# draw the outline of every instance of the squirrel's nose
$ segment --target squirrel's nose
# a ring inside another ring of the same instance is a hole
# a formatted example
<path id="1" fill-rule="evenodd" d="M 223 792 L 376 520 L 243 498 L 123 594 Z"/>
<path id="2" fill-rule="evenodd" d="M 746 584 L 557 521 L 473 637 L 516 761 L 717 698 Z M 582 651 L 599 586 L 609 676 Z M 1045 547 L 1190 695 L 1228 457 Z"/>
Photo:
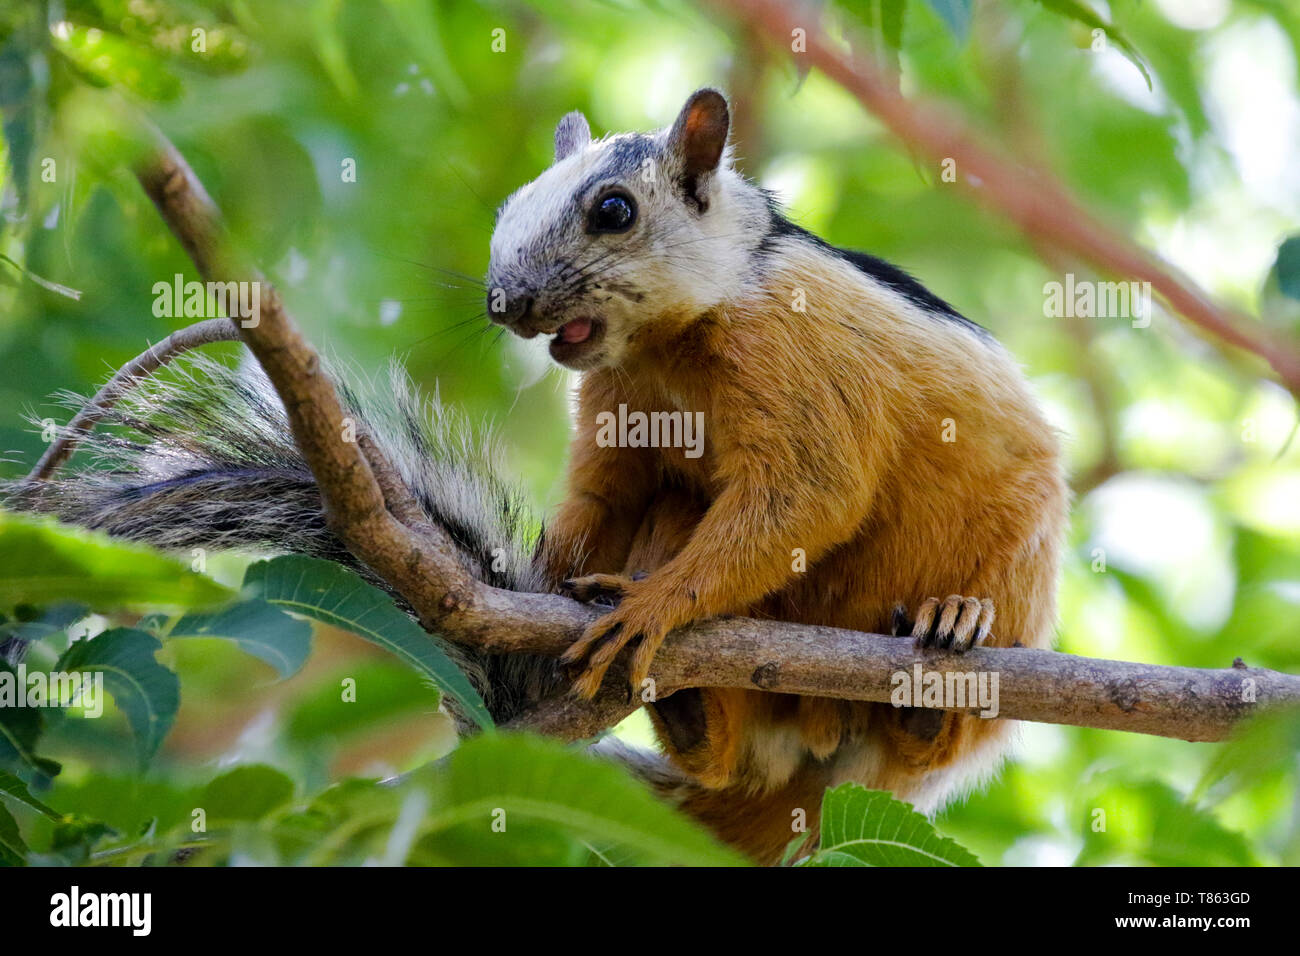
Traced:
<path id="1" fill-rule="evenodd" d="M 520 323 L 532 316 L 535 300 L 532 295 L 522 294 L 511 296 L 495 296 L 489 295 L 488 309 L 491 319 L 496 323 L 513 327 L 518 327 Z"/>

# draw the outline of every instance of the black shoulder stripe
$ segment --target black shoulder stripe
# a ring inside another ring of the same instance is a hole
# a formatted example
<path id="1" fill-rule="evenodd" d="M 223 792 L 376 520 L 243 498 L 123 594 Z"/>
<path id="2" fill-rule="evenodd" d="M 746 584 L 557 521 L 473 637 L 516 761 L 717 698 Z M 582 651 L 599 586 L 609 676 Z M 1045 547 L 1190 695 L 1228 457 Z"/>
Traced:
<path id="1" fill-rule="evenodd" d="M 793 223 L 773 208 L 771 212 L 771 225 L 764 246 L 777 237 L 791 237 L 812 243 L 852 265 L 860 271 L 897 292 L 920 307 L 940 317 L 959 322 L 985 336 L 991 335 L 984 327 L 964 316 L 956 309 L 902 269 L 882 259 L 868 254 L 831 245 L 813 233 Z"/>

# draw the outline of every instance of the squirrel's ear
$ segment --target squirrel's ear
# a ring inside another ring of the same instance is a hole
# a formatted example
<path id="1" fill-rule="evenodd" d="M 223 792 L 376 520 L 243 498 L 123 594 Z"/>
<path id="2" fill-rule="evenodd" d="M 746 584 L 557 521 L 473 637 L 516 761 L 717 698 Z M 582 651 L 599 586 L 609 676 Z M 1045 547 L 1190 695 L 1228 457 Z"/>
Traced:
<path id="1" fill-rule="evenodd" d="M 581 112 L 575 110 L 565 115 L 556 127 L 554 139 L 555 153 L 555 162 L 559 162 L 591 142 L 591 134 L 588 122 Z"/>
<path id="2" fill-rule="evenodd" d="M 726 98 L 715 89 L 705 88 L 694 92 L 687 101 L 668 135 L 668 147 L 678 158 L 681 164 L 682 181 L 688 195 L 703 208 L 705 204 L 703 194 L 704 178 L 718 168 L 726 144 L 729 127 L 729 112 Z"/>

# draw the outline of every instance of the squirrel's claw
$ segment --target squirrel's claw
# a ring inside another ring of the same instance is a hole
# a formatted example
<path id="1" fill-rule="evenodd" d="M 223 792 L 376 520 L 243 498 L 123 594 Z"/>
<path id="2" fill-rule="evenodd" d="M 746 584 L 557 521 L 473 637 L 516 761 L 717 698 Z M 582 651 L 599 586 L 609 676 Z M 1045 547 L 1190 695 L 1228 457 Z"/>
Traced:
<path id="1" fill-rule="evenodd" d="M 630 685 L 634 693 L 639 692 L 641 683 L 647 676 L 654 656 L 670 629 L 645 601 L 638 602 L 628 599 L 618 607 L 591 623 L 580 638 L 559 658 L 563 664 L 572 664 L 585 659 L 586 667 L 574 682 L 574 692 L 587 700 L 595 696 L 607 671 L 622 649 L 632 644 L 636 649 L 631 664 Z"/>
<path id="2" fill-rule="evenodd" d="M 988 636 L 994 617 L 993 600 L 951 595 L 942 600 L 933 597 L 924 601 L 918 610 L 910 634 L 917 649 L 932 649 L 962 653 L 979 644 Z M 900 618 L 896 609 L 894 627 L 897 634 Z"/>
<path id="3" fill-rule="evenodd" d="M 607 614 L 589 626 L 581 638 L 572 645 L 561 657 L 561 663 L 572 664 L 586 658 L 587 665 L 574 681 L 573 692 L 581 698 L 590 699 L 595 696 L 611 663 L 628 640 L 623 635 L 623 622 L 606 623 Z"/>

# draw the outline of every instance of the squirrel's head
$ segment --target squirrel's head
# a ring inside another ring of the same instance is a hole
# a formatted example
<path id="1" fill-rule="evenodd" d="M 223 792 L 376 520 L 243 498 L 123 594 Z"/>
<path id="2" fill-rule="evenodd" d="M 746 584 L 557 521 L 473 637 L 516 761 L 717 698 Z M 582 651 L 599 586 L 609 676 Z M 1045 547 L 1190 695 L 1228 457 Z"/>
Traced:
<path id="1" fill-rule="evenodd" d="M 501 207 L 492 239 L 488 283 L 488 317 L 525 338 L 553 333 L 549 354 L 562 365 L 580 370 L 620 365 L 650 337 L 649 329 L 665 330 L 689 323 L 734 294 L 747 265 L 748 250 L 760 241 L 767 215 L 760 194 L 731 169 L 726 147 L 730 116 L 725 98 L 714 89 L 695 91 L 672 126 L 653 134 L 621 134 L 593 142 L 586 119 L 577 111 L 564 116 L 555 132 L 555 164 L 514 194 Z"/>

